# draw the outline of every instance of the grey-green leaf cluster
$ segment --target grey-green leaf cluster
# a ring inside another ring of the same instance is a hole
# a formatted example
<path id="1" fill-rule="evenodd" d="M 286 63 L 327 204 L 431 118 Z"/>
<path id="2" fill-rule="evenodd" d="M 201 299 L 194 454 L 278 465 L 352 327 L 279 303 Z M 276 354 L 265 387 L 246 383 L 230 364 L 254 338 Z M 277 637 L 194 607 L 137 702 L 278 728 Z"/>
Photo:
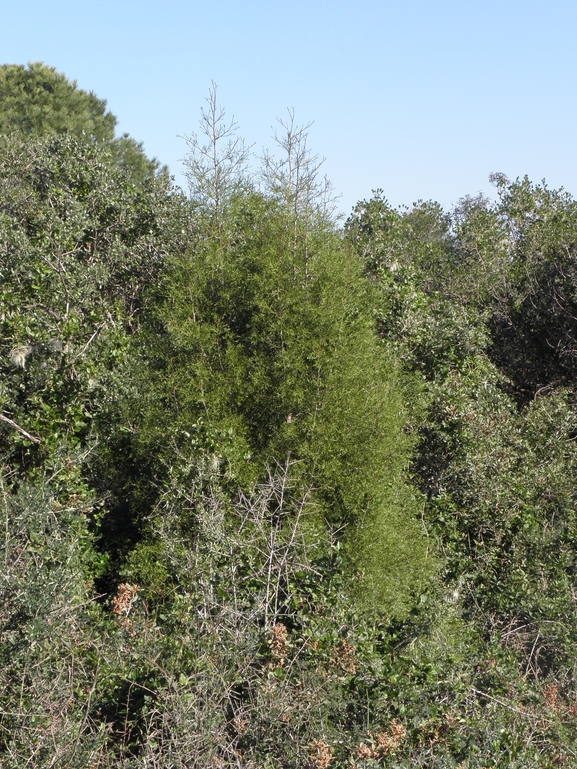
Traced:
<path id="1" fill-rule="evenodd" d="M 279 124 L 274 145 L 259 161 L 218 102 L 213 83 L 196 133 L 187 135 L 189 195 L 181 193 L 135 139 L 115 135 L 116 120 L 102 100 L 45 64 L 0 66 L 0 765 L 14 769 L 54 767 L 124 769 L 303 769 L 569 767 L 576 762 L 577 524 L 575 238 L 577 207 L 568 193 L 495 174 L 496 200 L 465 196 L 451 212 L 430 201 L 394 210 L 380 190 L 357 205 L 343 226 L 335 215 L 333 192 L 292 111 Z"/>

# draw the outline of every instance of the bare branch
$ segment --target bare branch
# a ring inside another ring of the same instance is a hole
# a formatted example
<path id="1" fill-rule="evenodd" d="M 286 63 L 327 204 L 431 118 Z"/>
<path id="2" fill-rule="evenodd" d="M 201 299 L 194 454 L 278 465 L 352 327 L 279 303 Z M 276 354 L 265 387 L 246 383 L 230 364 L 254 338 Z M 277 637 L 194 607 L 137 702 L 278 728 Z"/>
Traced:
<path id="1" fill-rule="evenodd" d="M 218 105 L 217 96 L 217 85 L 213 80 L 207 99 L 208 108 L 201 111 L 200 128 L 200 136 L 194 132 L 184 138 L 190 151 L 184 160 L 190 193 L 193 200 L 206 206 L 215 213 L 219 229 L 222 225 L 223 210 L 231 194 L 241 187 L 246 174 L 247 164 L 251 154 L 252 146 L 247 146 L 242 138 L 237 135 L 238 125 L 233 118 L 227 122 L 225 109 Z"/>
<path id="2" fill-rule="evenodd" d="M 0 420 L 6 423 L 15 429 L 23 435 L 28 439 L 37 444 L 41 443 L 41 439 L 37 437 L 33 436 L 12 420 L 4 415 L 0 413 Z"/>

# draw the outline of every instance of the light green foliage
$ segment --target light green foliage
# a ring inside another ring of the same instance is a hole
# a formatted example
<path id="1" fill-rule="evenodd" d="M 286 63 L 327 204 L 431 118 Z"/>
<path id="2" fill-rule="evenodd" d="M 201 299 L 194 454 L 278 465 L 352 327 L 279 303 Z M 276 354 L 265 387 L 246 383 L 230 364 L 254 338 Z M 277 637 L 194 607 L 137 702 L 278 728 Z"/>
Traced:
<path id="1" fill-rule="evenodd" d="M 367 576 L 360 593 L 392 611 L 403 611 L 411 594 L 428 574 L 426 548 L 412 495 L 405 489 L 403 477 L 410 445 L 403 431 L 405 416 L 401 388 L 393 363 L 375 332 L 371 289 L 353 252 L 344 244 L 324 210 L 316 179 L 315 159 L 307 154 L 302 131 L 289 124 L 281 146 L 288 154 L 287 162 L 267 160 L 264 191 L 249 191 L 250 181 L 227 187 L 223 179 L 233 166 L 228 145 L 223 163 L 218 208 L 214 199 L 216 186 L 204 170 L 194 183 L 207 185 L 207 196 L 197 201 L 196 230 L 188 253 L 175 262 L 166 282 L 166 301 L 160 312 L 167 331 L 149 377 L 172 398 L 157 402 L 169 410 L 171 431 L 188 431 L 201 420 L 213 430 L 233 437 L 230 447 L 223 447 L 230 475 L 245 488 L 262 478 L 266 467 L 288 457 L 304 486 L 314 488 L 319 529 L 346 542 L 349 560 Z M 218 127 L 208 135 L 221 136 Z"/>

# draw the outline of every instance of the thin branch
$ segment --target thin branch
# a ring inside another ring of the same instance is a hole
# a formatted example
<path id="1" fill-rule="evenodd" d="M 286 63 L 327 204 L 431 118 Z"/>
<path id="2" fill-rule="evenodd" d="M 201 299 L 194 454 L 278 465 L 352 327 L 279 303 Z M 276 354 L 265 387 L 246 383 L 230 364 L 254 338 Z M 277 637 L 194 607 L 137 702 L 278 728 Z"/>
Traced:
<path id="1" fill-rule="evenodd" d="M 95 339 L 106 325 L 106 321 L 104 321 L 98 325 L 95 331 L 79 353 L 78 352 L 74 358 L 74 362 L 83 355 Z"/>
<path id="2" fill-rule="evenodd" d="M 540 720 L 550 723 L 554 722 L 552 720 L 542 715 L 536 714 L 513 707 L 501 699 L 490 695 L 477 689 L 472 687 L 471 692 L 495 702 L 510 711 L 531 719 Z"/>
<path id="3" fill-rule="evenodd" d="M 41 443 L 41 439 L 37 437 L 33 436 L 12 420 L 4 415 L 0 413 L 0 420 L 8 424 L 34 443 L 38 444 Z"/>

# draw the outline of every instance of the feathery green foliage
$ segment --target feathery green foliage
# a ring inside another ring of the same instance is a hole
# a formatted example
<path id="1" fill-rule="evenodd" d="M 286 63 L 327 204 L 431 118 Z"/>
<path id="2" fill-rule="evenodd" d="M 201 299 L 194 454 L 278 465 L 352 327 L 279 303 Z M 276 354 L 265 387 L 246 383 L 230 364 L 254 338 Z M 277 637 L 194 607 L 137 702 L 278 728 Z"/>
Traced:
<path id="1" fill-rule="evenodd" d="M 289 458 L 303 485 L 314 489 L 318 525 L 326 536 L 343 540 L 351 567 L 365 572 L 362 593 L 394 611 L 402 611 L 430 571 L 414 493 L 409 492 L 402 477 L 408 461 L 410 443 L 403 430 L 405 419 L 402 390 L 392 359 L 376 333 L 372 293 L 357 257 L 342 241 L 331 220 L 320 211 L 312 160 L 303 146 L 306 136 L 291 124 L 290 163 L 301 163 L 298 185 L 284 175 L 284 167 L 277 163 L 273 183 L 258 192 L 247 178 L 227 196 L 222 177 L 219 202 L 208 196 L 195 214 L 196 226 L 188 251 L 171 265 L 165 288 L 166 299 L 159 311 L 166 332 L 156 338 L 149 377 L 158 392 L 170 393 L 170 399 L 156 397 L 156 428 L 164 430 L 169 412 L 170 434 L 186 433 L 201 422 L 215 435 L 230 436 L 229 445 L 220 444 L 229 473 L 244 489 L 265 477 L 267 467 Z M 208 184 L 206 173 L 196 183 Z"/>
<path id="2" fill-rule="evenodd" d="M 249 172 L 250 152 L 220 108 L 213 85 L 199 135 L 188 136 L 190 198 L 176 191 L 129 137 L 114 138 L 115 120 L 104 103 L 47 66 L 0 67 L 0 131 L 15 135 L 0 137 L 0 564 L 0 764 L 12 767 L 101 766 L 109 769 L 219 767 L 304 769 L 555 767 L 573 765 L 577 754 L 575 671 L 577 569 L 574 256 L 575 202 L 565 193 L 495 175 L 500 200 L 465 197 L 450 214 L 430 202 L 394 211 L 380 193 L 357 205 L 342 231 L 333 216 L 330 191 L 292 113 L 280 124 L 275 153 L 265 153 L 258 178 Z"/>

